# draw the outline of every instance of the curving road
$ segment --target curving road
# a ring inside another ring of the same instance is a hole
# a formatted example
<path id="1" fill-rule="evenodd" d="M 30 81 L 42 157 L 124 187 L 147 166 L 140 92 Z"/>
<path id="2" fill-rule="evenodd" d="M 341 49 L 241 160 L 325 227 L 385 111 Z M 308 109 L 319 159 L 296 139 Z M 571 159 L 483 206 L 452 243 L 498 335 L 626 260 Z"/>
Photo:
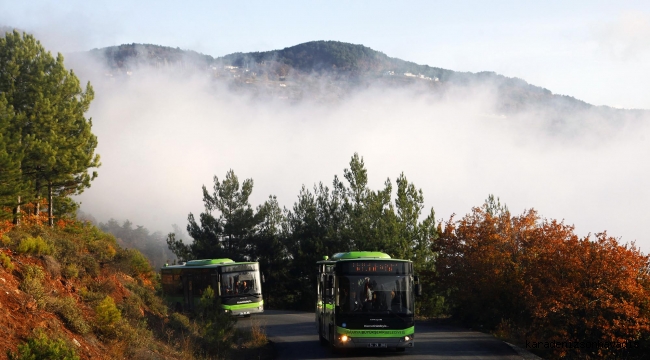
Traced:
<path id="1" fill-rule="evenodd" d="M 354 350 L 338 355 L 332 355 L 327 348 L 320 345 L 316 329 L 314 313 L 272 310 L 265 310 L 264 314 L 254 315 L 250 318 L 239 319 L 237 327 L 247 327 L 255 323 L 264 327 L 270 340 L 275 343 L 276 359 L 332 359 L 339 358 L 372 359 L 378 358 L 387 359 L 452 359 L 456 360 L 473 359 L 523 359 L 511 347 L 489 335 L 483 333 L 427 322 L 416 322 L 415 333 L 416 344 L 414 348 L 402 353 L 388 350 L 378 350 L 374 351 L 365 349 Z"/>

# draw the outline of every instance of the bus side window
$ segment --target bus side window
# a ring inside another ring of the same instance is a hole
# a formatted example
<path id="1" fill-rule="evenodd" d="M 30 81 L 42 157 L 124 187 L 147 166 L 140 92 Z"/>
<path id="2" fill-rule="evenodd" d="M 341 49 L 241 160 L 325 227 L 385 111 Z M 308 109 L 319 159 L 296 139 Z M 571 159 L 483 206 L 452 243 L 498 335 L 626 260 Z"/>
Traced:
<path id="1" fill-rule="evenodd" d="M 182 275 L 174 275 L 176 280 L 176 294 L 181 295 L 183 295 L 183 279 Z"/>

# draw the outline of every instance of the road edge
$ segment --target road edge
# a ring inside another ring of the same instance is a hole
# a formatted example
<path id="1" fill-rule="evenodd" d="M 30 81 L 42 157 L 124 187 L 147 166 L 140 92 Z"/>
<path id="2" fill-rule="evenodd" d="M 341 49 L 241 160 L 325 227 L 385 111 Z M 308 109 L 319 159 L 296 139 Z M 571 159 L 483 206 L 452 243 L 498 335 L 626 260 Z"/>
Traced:
<path id="1" fill-rule="evenodd" d="M 544 359 L 520 347 L 510 343 L 503 341 L 504 343 L 508 345 L 520 356 L 524 359 L 527 360 L 544 360 Z"/>

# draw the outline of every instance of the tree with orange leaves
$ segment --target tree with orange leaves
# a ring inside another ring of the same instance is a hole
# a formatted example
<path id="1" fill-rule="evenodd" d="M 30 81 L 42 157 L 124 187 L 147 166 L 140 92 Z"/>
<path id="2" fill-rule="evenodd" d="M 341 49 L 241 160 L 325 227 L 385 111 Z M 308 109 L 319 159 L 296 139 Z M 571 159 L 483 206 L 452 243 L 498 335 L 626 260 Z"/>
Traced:
<path id="1" fill-rule="evenodd" d="M 650 307 L 648 299 L 650 294 L 649 258 L 632 245 L 622 245 L 604 232 L 581 238 L 574 234 L 574 227 L 555 220 L 541 219 L 534 210 L 525 211 L 521 216 L 514 216 L 491 197 L 482 208 L 475 208 L 459 221 L 450 218 L 435 245 L 438 256 L 436 265 L 437 281 L 441 291 L 447 292 L 453 315 L 469 324 L 485 326 L 490 329 L 509 329 L 510 335 L 540 354 L 554 358 L 595 358 L 642 355 L 639 349 L 650 338 Z"/>

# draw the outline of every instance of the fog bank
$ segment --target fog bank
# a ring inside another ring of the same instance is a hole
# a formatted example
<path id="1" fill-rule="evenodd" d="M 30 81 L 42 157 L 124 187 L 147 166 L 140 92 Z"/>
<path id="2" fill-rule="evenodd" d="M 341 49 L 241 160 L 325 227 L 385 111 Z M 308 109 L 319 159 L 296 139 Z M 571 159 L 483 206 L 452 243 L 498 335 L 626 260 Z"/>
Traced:
<path id="1" fill-rule="evenodd" d="M 96 95 L 89 114 L 93 119 L 93 131 L 98 137 L 102 165 L 97 179 L 77 200 L 82 202 L 82 210 L 91 214 L 100 221 L 128 219 L 153 231 L 170 232 L 174 223 L 186 227 L 188 213 L 203 212 L 201 185 L 212 187 L 214 174 L 221 179 L 232 168 L 241 180 L 251 177 L 255 183 L 250 203 L 255 207 L 273 194 L 284 207 L 291 208 L 303 184 L 310 188 L 318 181 L 330 185 L 335 174 L 341 176 L 355 151 L 365 159 L 371 189 L 380 189 L 387 177 L 394 181 L 401 172 L 424 193 L 426 212 L 433 206 L 438 220 L 447 220 L 452 213 L 463 216 L 493 193 L 516 214 L 533 207 L 543 216 L 575 224 L 578 235 L 606 231 L 626 242 L 636 240 L 646 254 L 650 249 L 650 240 L 642 230 L 650 197 L 646 184 L 650 183 L 650 165 L 644 160 L 650 153 L 648 119 L 608 120 L 582 113 L 561 119 L 545 117 L 543 111 L 506 116 L 494 112 L 493 90 L 489 86 L 451 89 L 441 96 L 411 88 L 389 89 L 376 87 L 357 92 L 336 104 L 320 104 L 306 101 L 292 104 L 282 100 L 260 101 L 241 93 L 234 93 L 204 76 L 185 77 L 174 74 L 143 70 L 128 78 L 117 79 L 84 71 L 82 64 L 73 65 L 83 79 L 91 79 Z"/>

